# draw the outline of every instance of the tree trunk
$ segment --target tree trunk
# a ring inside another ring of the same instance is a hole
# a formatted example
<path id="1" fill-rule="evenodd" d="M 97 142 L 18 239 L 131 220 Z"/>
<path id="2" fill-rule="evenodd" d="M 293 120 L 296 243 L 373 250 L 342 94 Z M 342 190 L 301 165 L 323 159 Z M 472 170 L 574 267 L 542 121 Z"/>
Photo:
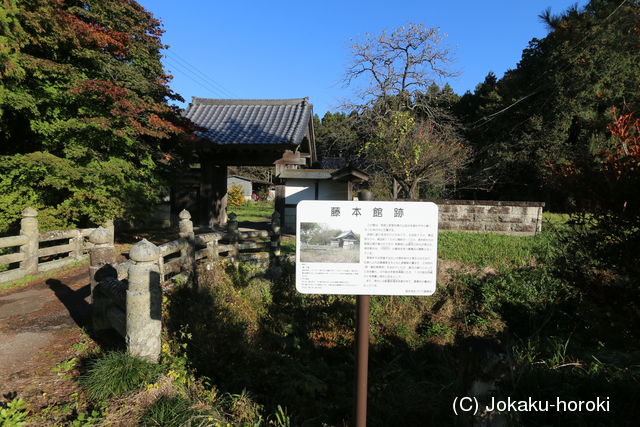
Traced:
<path id="1" fill-rule="evenodd" d="M 409 194 L 409 199 L 418 199 L 418 185 L 419 181 L 417 180 L 413 182 L 412 182 L 408 192 Z"/>
<path id="2" fill-rule="evenodd" d="M 393 200 L 397 200 L 398 198 L 400 187 L 400 186 L 396 178 L 393 178 L 392 187 L 392 196 Z"/>

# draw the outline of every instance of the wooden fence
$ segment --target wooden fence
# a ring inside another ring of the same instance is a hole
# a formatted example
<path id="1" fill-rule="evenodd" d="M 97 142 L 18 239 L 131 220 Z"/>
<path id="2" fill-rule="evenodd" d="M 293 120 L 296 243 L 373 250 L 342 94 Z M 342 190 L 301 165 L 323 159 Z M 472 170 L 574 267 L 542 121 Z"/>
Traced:
<path id="1" fill-rule="evenodd" d="M 6 271 L 0 272 L 0 283 L 18 280 L 26 276 L 56 268 L 85 259 L 86 255 L 92 244 L 85 239 L 95 228 L 50 231 L 40 233 L 37 220 L 38 212 L 32 208 L 27 208 L 22 213 L 21 227 L 19 236 L 0 237 L 0 250 L 7 250 L 11 253 L 0 255 L 0 266 L 9 267 Z M 113 236 L 113 224 L 110 220 L 104 227 L 111 230 L 111 236 Z"/>

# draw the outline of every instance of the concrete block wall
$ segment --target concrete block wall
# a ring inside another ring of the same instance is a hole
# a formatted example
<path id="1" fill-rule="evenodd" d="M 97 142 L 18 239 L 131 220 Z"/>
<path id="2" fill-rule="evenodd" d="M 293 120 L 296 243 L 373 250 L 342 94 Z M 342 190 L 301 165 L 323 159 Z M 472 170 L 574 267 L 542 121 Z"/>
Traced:
<path id="1" fill-rule="evenodd" d="M 487 232 L 514 235 L 534 235 L 541 232 L 542 220 L 543 202 L 484 201 L 464 200 L 430 200 L 439 206 L 439 230 L 446 231 Z"/>

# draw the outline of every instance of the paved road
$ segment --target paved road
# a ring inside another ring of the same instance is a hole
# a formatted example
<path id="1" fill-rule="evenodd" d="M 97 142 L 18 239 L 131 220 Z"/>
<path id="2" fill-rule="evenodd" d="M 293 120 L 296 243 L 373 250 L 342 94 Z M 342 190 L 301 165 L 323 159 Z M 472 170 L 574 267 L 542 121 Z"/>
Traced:
<path id="1" fill-rule="evenodd" d="M 71 342 L 82 338 L 83 334 L 81 327 L 86 325 L 89 319 L 89 289 L 88 267 L 86 265 L 64 270 L 58 278 L 39 279 L 19 289 L 4 291 L 0 295 L 0 397 L 10 394 L 16 394 L 20 397 L 32 397 L 38 394 L 45 394 L 59 379 L 57 374 L 51 372 L 51 367 L 69 357 Z"/>

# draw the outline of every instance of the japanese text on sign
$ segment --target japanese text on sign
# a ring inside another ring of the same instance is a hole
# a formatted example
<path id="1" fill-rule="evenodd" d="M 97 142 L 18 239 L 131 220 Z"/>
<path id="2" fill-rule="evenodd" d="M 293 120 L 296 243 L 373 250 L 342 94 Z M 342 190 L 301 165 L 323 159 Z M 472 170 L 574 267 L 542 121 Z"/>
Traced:
<path id="1" fill-rule="evenodd" d="M 371 295 L 430 295 L 435 291 L 437 252 L 437 236 L 438 214 L 436 204 L 427 202 L 317 201 L 302 201 L 297 206 L 296 288 L 303 293 Z"/>

